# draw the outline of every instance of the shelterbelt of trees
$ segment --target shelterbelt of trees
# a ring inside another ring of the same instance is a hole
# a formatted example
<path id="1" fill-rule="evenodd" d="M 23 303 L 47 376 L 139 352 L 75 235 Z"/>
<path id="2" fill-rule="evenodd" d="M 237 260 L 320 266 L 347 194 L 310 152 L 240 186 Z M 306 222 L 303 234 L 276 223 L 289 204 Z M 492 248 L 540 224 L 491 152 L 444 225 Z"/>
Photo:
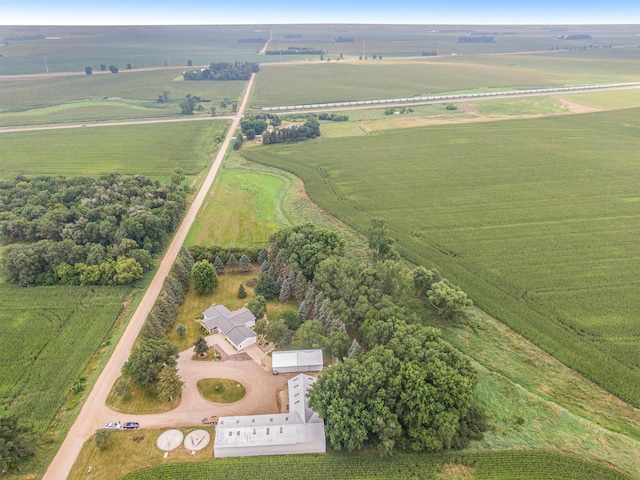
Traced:
<path id="1" fill-rule="evenodd" d="M 103 285 L 124 285 L 139 279 L 153 265 L 152 256 L 161 252 L 169 233 L 177 227 L 186 205 L 186 193 L 180 185 L 184 176 L 177 172 L 172 176 L 171 185 L 163 185 L 141 175 L 128 177 L 115 173 L 102 178 L 82 177 L 67 178 L 50 176 L 31 178 L 19 176 L 12 181 L 0 182 L 0 236 L 2 241 L 9 244 L 4 252 L 0 267 L 6 280 L 21 286 L 64 284 Z"/>
<path id="2" fill-rule="evenodd" d="M 183 79 L 196 81 L 203 80 L 214 80 L 218 81 L 237 80 L 249 80 L 252 73 L 257 73 L 259 70 L 259 64 L 256 62 L 236 62 L 232 63 L 224 62 L 211 63 L 209 68 L 198 70 L 189 71 L 183 73 Z"/>
<path id="3" fill-rule="evenodd" d="M 434 452 L 466 446 L 471 439 L 481 438 L 484 427 L 484 415 L 471 404 L 477 375 L 468 360 L 440 337 L 440 331 L 427 324 L 435 315 L 454 321 L 463 317 L 471 302 L 459 288 L 445 280 L 436 271 L 418 267 L 411 272 L 399 258 L 383 221 L 374 219 L 369 232 L 370 260 L 366 262 L 345 256 L 344 244 L 336 233 L 307 224 L 279 231 L 272 236 L 268 254 L 261 267 L 255 290 L 258 295 L 280 298 L 284 303 L 294 299 L 300 302 L 297 319 L 277 320 L 266 328 L 266 334 L 279 344 L 294 334 L 284 335 L 281 330 L 295 328 L 304 347 L 323 347 L 340 360 L 338 364 L 324 371 L 309 394 L 310 405 L 325 420 L 327 437 L 332 449 L 352 451 L 367 448 L 377 448 L 382 455 L 397 450 Z"/>

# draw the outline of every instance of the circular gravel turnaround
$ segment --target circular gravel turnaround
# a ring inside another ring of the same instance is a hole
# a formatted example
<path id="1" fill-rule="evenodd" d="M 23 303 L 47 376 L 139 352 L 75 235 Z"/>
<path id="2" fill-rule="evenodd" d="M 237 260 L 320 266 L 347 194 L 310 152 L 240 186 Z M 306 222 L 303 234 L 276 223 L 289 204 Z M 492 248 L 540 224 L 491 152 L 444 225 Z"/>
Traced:
<path id="1" fill-rule="evenodd" d="M 188 433 L 184 440 L 184 446 L 187 450 L 192 451 L 198 451 L 204 448 L 209 444 L 210 440 L 210 435 L 208 431 L 202 430 L 195 430 Z"/>
<path id="2" fill-rule="evenodd" d="M 157 442 L 157 446 L 162 450 L 167 452 L 173 450 L 183 443 L 184 434 L 179 430 L 175 429 L 171 429 L 164 432 L 158 437 Z"/>

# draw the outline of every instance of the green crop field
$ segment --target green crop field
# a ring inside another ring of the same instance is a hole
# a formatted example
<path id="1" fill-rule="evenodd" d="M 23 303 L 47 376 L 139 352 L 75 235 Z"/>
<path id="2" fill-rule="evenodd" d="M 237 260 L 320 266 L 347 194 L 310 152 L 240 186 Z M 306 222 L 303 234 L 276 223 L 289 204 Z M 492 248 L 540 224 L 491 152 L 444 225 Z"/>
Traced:
<path id="1" fill-rule="evenodd" d="M 1 283 L 0 288 L 0 325 L 3 333 L 0 337 L 0 407 L 7 407 L 33 421 L 39 432 L 46 430 L 70 391 L 73 384 L 78 380 L 90 358 L 98 349 L 109 333 L 122 308 L 122 302 L 130 287 L 44 287 L 22 288 Z"/>
<path id="2" fill-rule="evenodd" d="M 465 92 L 480 92 L 542 87 L 628 82 L 637 81 L 637 63 L 640 58 L 640 49 L 634 49 L 626 58 L 585 58 L 572 53 L 565 55 L 559 54 L 505 56 L 443 57 L 400 61 L 334 62 L 285 66 L 265 65 L 259 75 L 249 104 L 254 108 L 273 106 L 406 97 Z"/>
<path id="3" fill-rule="evenodd" d="M 271 479 L 274 475 L 286 479 L 324 479 L 328 478 L 343 479 L 402 479 L 415 478 L 439 480 L 454 479 L 556 480 L 571 479 L 618 479 L 631 478 L 615 470 L 568 455 L 553 452 L 508 451 L 504 452 L 471 453 L 443 455 L 396 455 L 383 459 L 375 456 L 313 455 L 257 457 L 238 459 L 217 459 L 213 461 L 159 466 L 128 474 L 121 478 L 128 480 L 191 478 L 195 479 L 235 477 L 257 479 Z"/>
<path id="4" fill-rule="evenodd" d="M 246 85 L 245 81 L 207 82 L 183 81 L 180 69 L 146 71 L 122 71 L 117 74 L 97 72 L 90 76 L 84 75 L 18 78 L 5 77 L 0 80 L 0 122 L 1 126 L 67 122 L 73 121 L 80 122 L 128 118 L 174 116 L 179 115 L 181 111 L 179 104 L 188 93 L 210 101 L 202 102 L 203 114 L 210 115 L 210 106 L 215 106 L 219 115 L 231 112 L 231 108 L 224 110 L 218 104 L 226 97 L 235 101 L 239 100 Z M 169 102 L 158 103 L 157 98 L 164 92 L 168 92 Z"/>
<path id="5" fill-rule="evenodd" d="M 33 175 L 100 175 L 116 172 L 124 174 L 140 174 L 155 177 L 167 177 L 179 167 L 186 175 L 197 175 L 209 161 L 209 156 L 217 147 L 215 139 L 223 136 L 227 124 L 222 121 L 196 121 L 161 124 L 116 126 L 98 128 L 83 128 L 0 133 L 0 178 L 12 178 L 18 174 Z"/>
<path id="6" fill-rule="evenodd" d="M 301 144 L 246 150 L 245 158 L 289 170 L 302 178 L 312 199 L 358 230 L 366 231 L 371 217 L 385 218 L 399 242 L 402 253 L 413 262 L 442 269 L 452 281 L 461 285 L 480 306 L 560 359 L 622 398 L 634 404 L 640 405 L 640 355 L 635 345 L 639 333 L 636 315 L 640 308 L 635 272 L 640 269 L 636 238 L 640 228 L 638 221 L 638 109 L 564 117 L 385 132 L 363 137 L 323 140 Z"/>

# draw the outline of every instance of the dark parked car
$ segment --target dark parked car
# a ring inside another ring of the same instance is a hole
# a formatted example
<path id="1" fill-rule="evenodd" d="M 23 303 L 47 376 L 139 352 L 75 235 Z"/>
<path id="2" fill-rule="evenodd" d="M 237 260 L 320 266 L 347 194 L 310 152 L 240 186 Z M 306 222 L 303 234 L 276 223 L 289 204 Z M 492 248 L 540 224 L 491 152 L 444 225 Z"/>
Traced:
<path id="1" fill-rule="evenodd" d="M 124 429 L 138 429 L 140 425 L 139 424 L 138 422 L 125 422 L 123 426 Z"/>

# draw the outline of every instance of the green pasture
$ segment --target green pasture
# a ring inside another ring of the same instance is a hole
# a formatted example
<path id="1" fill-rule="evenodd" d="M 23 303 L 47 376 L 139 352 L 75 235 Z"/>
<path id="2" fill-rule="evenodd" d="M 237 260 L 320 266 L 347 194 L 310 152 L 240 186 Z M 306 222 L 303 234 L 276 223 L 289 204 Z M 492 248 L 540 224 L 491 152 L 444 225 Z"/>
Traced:
<path id="1" fill-rule="evenodd" d="M 198 479 L 236 476 L 255 479 L 271 479 L 276 471 L 279 477 L 286 479 L 324 479 L 328 478 L 353 479 L 397 479 L 418 478 L 438 480 L 473 479 L 545 480 L 582 479 L 622 479 L 631 477 L 603 465 L 583 460 L 574 456 L 548 451 L 524 451 L 473 453 L 459 453 L 435 455 L 404 454 L 383 458 L 373 455 L 292 455 L 227 459 L 152 467 L 125 475 L 122 479 L 156 479 L 189 478 Z"/>
<path id="2" fill-rule="evenodd" d="M 209 163 L 209 155 L 217 148 L 216 139 L 224 134 L 226 123 L 222 121 L 196 121 L 188 122 L 100 127 L 14 132 L 0 133 L 0 178 L 12 178 L 19 174 L 32 175 L 102 175 L 114 172 L 126 174 L 140 174 L 155 177 L 167 177 L 179 167 L 186 175 L 197 175 Z"/>
<path id="3" fill-rule="evenodd" d="M 481 92 L 541 87 L 628 82 L 637 80 L 637 62 L 640 57 L 640 51 L 629 58 L 580 58 L 569 55 L 525 55 L 441 57 L 405 60 L 330 62 L 286 66 L 264 65 L 258 78 L 249 104 L 254 108 L 273 106 L 407 97 L 466 92 Z"/>
<path id="4" fill-rule="evenodd" d="M 185 243 L 188 245 L 197 244 L 213 246 L 220 245 L 231 247 L 267 247 L 270 237 L 282 224 L 281 204 L 283 196 L 291 184 L 281 176 L 272 176 L 244 171 L 224 169 L 191 228 Z"/>
<path id="5" fill-rule="evenodd" d="M 237 102 L 241 97 L 247 82 L 241 81 L 216 82 L 212 81 L 182 81 L 182 69 L 164 69 L 149 71 L 121 71 L 117 74 L 97 72 L 90 76 L 82 75 L 51 77 L 9 78 L 0 79 L 0 126 L 50 123 L 99 121 L 130 118 L 175 116 L 181 113 L 180 104 L 188 93 L 209 101 L 201 103 L 203 110 L 195 114 L 210 115 L 210 106 L 216 106 L 216 115 L 230 114 L 232 108 L 222 109 L 219 104 L 225 97 Z M 169 101 L 160 103 L 156 100 L 164 91 L 169 92 Z"/>
<path id="6" fill-rule="evenodd" d="M 401 130 L 368 135 L 246 150 L 246 158 L 293 172 L 302 178 L 312 199 L 358 230 L 365 232 L 371 217 L 385 218 L 404 255 L 415 263 L 438 267 L 450 279 L 463 287 L 480 307 L 526 336 L 553 355 L 618 396 L 636 405 L 640 404 L 640 355 L 634 346 L 640 333 L 636 318 L 640 307 L 635 274 L 640 267 L 636 241 L 640 226 L 638 217 L 638 109 L 528 120 Z"/>
<path id="7" fill-rule="evenodd" d="M 0 283 L 0 323 L 3 334 L 0 338 L 0 404 L 33 421 L 38 431 L 42 433 L 47 429 L 75 383 L 81 376 L 88 362 L 107 338 L 123 306 L 129 287 L 78 287 L 74 286 L 22 288 Z"/>

